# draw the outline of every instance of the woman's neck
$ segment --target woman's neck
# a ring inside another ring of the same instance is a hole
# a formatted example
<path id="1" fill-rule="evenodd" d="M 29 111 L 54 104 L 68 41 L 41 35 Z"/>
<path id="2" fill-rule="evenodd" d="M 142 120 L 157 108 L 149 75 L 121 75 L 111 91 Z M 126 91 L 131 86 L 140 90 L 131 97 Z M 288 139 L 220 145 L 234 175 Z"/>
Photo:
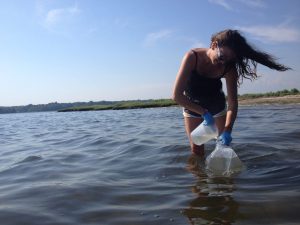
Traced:
<path id="1" fill-rule="evenodd" d="M 214 63 L 213 52 L 214 51 L 210 48 L 206 49 L 203 55 L 201 65 L 199 68 L 200 69 L 201 67 L 201 71 L 206 74 L 218 74 L 222 71 L 224 71 L 224 65 L 216 63 Z"/>

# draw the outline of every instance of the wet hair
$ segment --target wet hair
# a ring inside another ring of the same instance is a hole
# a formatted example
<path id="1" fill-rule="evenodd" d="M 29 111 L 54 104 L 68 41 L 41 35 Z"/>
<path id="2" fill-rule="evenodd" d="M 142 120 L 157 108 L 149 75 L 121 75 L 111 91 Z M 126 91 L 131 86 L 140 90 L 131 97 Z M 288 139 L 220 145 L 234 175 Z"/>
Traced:
<path id="1" fill-rule="evenodd" d="M 254 80 L 258 78 L 258 76 L 256 72 L 257 64 L 258 63 L 275 70 L 281 71 L 285 71 L 290 69 L 290 68 L 276 62 L 276 58 L 268 53 L 261 51 L 248 44 L 246 39 L 242 36 L 238 30 L 232 30 L 228 29 L 214 34 L 211 38 L 211 42 L 217 41 L 219 46 L 226 46 L 230 48 L 234 53 L 236 57 L 233 61 L 227 63 L 229 64 L 226 66 L 230 68 L 235 67 L 238 73 L 239 80 L 238 83 L 241 84 L 244 78 Z"/>

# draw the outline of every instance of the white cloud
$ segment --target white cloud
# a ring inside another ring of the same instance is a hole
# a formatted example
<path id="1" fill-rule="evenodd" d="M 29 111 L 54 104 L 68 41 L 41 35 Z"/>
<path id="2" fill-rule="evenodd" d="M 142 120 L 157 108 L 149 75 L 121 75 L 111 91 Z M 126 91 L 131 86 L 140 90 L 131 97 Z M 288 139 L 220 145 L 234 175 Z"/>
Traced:
<path id="1" fill-rule="evenodd" d="M 300 40 L 300 31 L 294 28 L 286 26 L 280 26 L 282 25 L 276 26 L 267 26 L 260 25 L 256 26 L 249 26 L 245 27 L 241 26 L 240 28 L 238 25 L 237 29 L 250 34 L 255 38 L 261 41 L 266 42 L 299 42 Z"/>
<path id="2" fill-rule="evenodd" d="M 262 8 L 266 7 L 265 2 L 261 0 L 235 0 L 237 1 L 248 6 L 256 8 Z"/>
<path id="3" fill-rule="evenodd" d="M 228 10 L 232 10 L 232 8 L 228 3 L 226 0 L 209 0 L 209 2 L 214 4 L 219 5 L 223 7 Z"/>
<path id="4" fill-rule="evenodd" d="M 183 43 L 188 48 L 203 48 L 207 46 L 196 38 L 183 35 L 183 36 L 174 31 L 170 29 L 165 29 L 160 31 L 147 34 L 146 38 L 144 39 L 143 44 L 146 47 L 150 47 L 155 45 L 166 40 L 172 41 L 179 42 Z"/>
<path id="5" fill-rule="evenodd" d="M 144 45 L 147 46 L 152 46 L 156 44 L 158 42 L 162 40 L 165 40 L 171 37 L 174 31 L 167 29 L 159 31 L 147 34 L 147 35 L 144 41 Z"/>
<path id="6" fill-rule="evenodd" d="M 54 2 L 50 1 L 45 1 L 37 0 L 36 3 L 36 12 L 39 19 L 39 21 L 40 25 L 41 25 L 48 30 L 52 31 L 57 32 L 57 28 L 62 25 L 64 25 L 73 21 L 75 17 L 79 15 L 81 11 L 77 4 L 77 3 L 72 4 L 74 5 L 62 7 L 53 6 Z M 59 30 L 64 30 L 61 26 Z"/>
<path id="7" fill-rule="evenodd" d="M 54 10 L 50 10 L 47 14 L 45 20 L 45 22 L 49 25 L 57 23 L 61 18 L 63 14 L 64 10 L 62 9 L 52 9 Z"/>
<path id="8" fill-rule="evenodd" d="M 63 21 L 64 20 L 72 18 L 74 16 L 80 12 L 80 11 L 77 5 L 74 5 L 74 6 L 66 8 L 62 8 L 54 9 L 48 11 L 45 17 L 45 21 L 46 25 L 51 26 L 58 23 Z"/>
<path id="9" fill-rule="evenodd" d="M 233 11 L 237 10 L 237 4 L 235 3 L 239 3 L 248 7 L 257 8 L 264 8 L 266 6 L 264 2 L 261 0 L 235 0 L 235 2 L 226 0 L 208 0 L 210 3 L 218 5 L 226 9 L 226 10 Z M 234 6 L 234 7 L 232 6 L 233 4 Z M 231 4 L 228 3 L 230 2 Z"/>

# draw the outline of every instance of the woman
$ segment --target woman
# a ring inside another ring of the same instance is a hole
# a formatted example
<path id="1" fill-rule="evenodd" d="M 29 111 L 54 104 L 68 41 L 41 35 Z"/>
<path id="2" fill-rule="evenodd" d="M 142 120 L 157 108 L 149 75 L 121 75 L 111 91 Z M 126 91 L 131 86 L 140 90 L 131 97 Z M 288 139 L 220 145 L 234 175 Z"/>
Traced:
<path id="1" fill-rule="evenodd" d="M 173 95 L 173 99 L 180 105 L 184 107 L 184 118 L 186 131 L 189 138 L 192 152 L 197 155 L 204 156 L 204 145 L 198 146 L 192 143 L 190 134 L 203 120 L 206 125 L 212 124 L 215 122 L 219 132 L 219 139 L 224 145 L 229 145 L 232 139 L 231 133 L 237 114 L 238 107 L 237 90 L 238 84 L 241 84 L 244 78 L 252 80 L 257 78 L 256 67 L 258 63 L 279 71 L 287 71 L 289 68 L 276 62 L 271 55 L 253 48 L 237 30 L 224 30 L 212 36 L 211 41 L 210 48 L 201 48 L 193 49 L 186 53 L 183 59 L 175 81 Z M 225 96 L 222 90 L 222 85 L 221 78 L 225 78 L 227 90 L 227 107 Z"/>

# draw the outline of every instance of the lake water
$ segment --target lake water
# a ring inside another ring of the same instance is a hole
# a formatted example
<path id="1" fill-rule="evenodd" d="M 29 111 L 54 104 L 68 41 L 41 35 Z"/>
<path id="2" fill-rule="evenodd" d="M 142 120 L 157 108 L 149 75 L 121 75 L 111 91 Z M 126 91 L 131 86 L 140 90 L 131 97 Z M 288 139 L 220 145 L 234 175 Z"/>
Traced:
<path id="1" fill-rule="evenodd" d="M 246 167 L 242 172 L 231 177 L 215 178 L 208 176 L 204 168 L 204 161 L 191 155 L 184 129 L 181 108 L 177 107 L 112 111 L 99 111 L 60 113 L 55 112 L 12 114 L 0 114 L 0 223 L 6 225 L 50 225 L 78 225 L 86 224 L 109 225 L 133 225 L 174 224 L 178 225 L 193 224 L 278 224 L 295 225 L 300 223 L 300 106 L 284 106 L 262 106 L 240 107 L 238 116 L 233 133 L 233 142 L 232 146 Z M 215 143 L 212 141 L 207 144 L 206 156 L 214 149 Z"/>

